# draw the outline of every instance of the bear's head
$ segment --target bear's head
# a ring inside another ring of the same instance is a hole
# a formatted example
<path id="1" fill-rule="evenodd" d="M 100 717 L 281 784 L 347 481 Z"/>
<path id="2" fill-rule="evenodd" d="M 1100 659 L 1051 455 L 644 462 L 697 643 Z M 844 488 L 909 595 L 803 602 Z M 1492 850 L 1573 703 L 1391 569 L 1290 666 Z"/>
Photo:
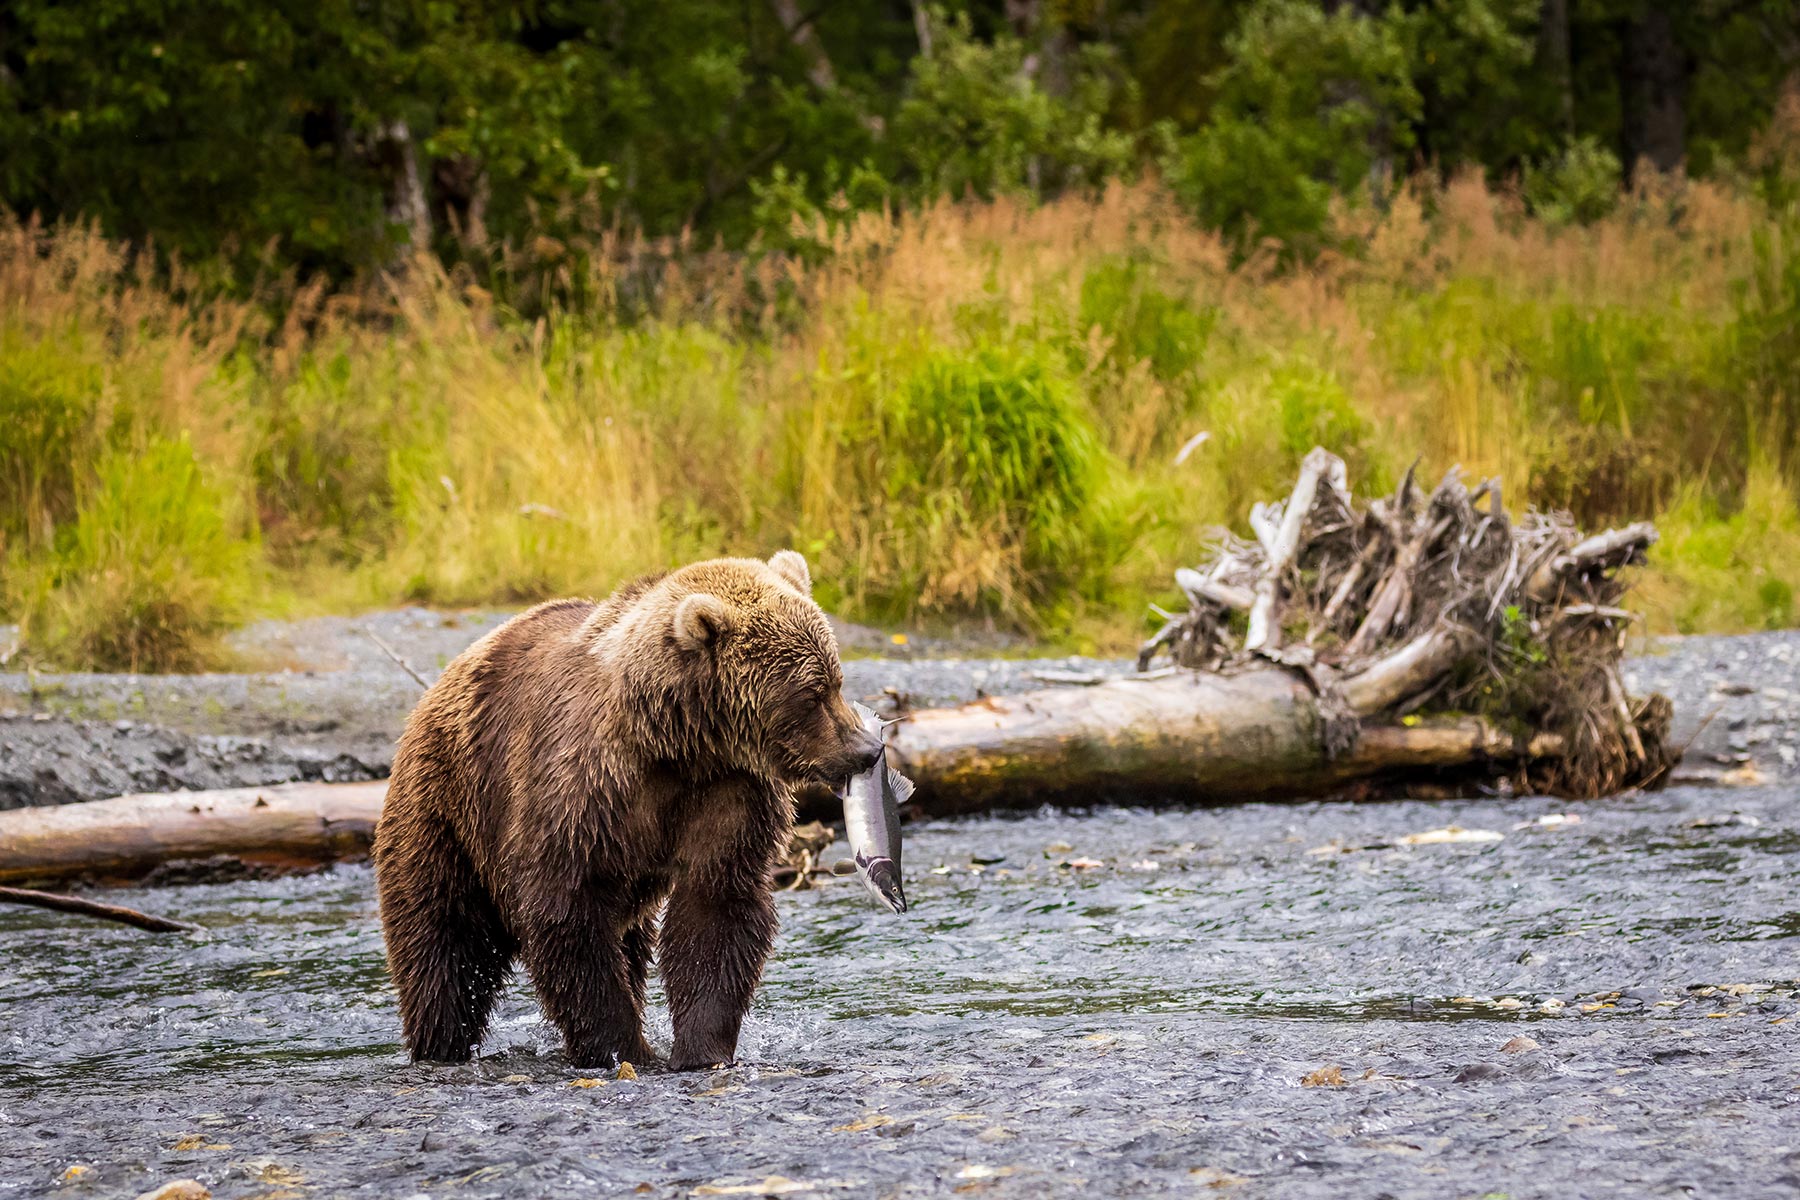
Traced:
<path id="1" fill-rule="evenodd" d="M 769 560 L 723 559 L 695 564 L 666 575 L 655 588 L 662 595 L 650 607 L 649 619 L 662 623 L 662 646 L 669 657 L 656 673 L 677 687 L 662 691 L 666 701 L 649 707 L 663 709 L 664 730 L 717 768 L 754 771 L 790 783 L 814 782 L 836 787 L 881 760 L 882 739 L 866 731 L 842 695 L 842 674 L 836 640 L 822 610 L 812 598 L 809 568 L 800 553 L 783 550 Z"/>

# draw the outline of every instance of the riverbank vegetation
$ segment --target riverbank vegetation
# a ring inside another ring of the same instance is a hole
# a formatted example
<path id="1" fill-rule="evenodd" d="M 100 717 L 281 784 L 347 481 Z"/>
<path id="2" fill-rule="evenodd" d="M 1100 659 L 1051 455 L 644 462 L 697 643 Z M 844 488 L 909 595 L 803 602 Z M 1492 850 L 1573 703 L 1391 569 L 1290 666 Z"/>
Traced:
<path id="1" fill-rule="evenodd" d="M 1416 456 L 1504 479 L 1507 503 L 1569 508 L 1585 527 L 1650 515 L 1664 528 L 1643 594 L 1656 630 L 1743 629 L 1792 623 L 1800 560 L 1794 444 L 1800 277 L 1795 230 L 1750 194 L 1702 182 L 1638 195 L 1592 225 L 1557 225 L 1527 216 L 1518 197 L 1467 177 L 1404 191 L 1384 214 L 1345 210 L 1363 249 L 1291 267 L 1266 256 L 1237 257 L 1155 184 L 1114 185 L 1096 199 L 948 203 L 811 230 L 828 248 L 816 261 L 677 254 L 648 243 L 589 261 L 583 287 L 601 298 L 648 286 L 605 265 L 660 257 L 651 302 L 628 316 L 619 300 L 527 320 L 505 313 L 473 282 L 421 260 L 376 293 L 283 295 L 279 325 L 258 301 L 184 300 L 182 284 L 135 268 L 123 247 L 91 231 L 8 226 L 0 252 L 0 394 L 6 409 L 6 599 L 33 653 L 51 661 L 130 667 L 204 664 L 217 631 L 250 614 L 294 608 L 505 603 L 606 589 L 631 574 L 699 555 L 797 546 L 813 558 L 823 600 L 846 616 L 881 621 L 984 618 L 1056 638 L 1118 645 L 1141 633 L 1141 604 L 1198 551 L 1208 525 L 1241 523 L 1251 501 L 1276 490 L 1314 443 L 1335 448 L 1370 491 L 1389 489 Z"/>
<path id="2" fill-rule="evenodd" d="M 45 664 L 141 669 L 219 665 L 218 633 L 256 614 L 421 603 L 458 607 L 603 591 L 629 575 L 706 554 L 805 551 L 826 604 L 849 618 L 895 623 L 986 622 L 1084 649 L 1132 645 L 1176 565 L 1197 560 L 1209 525 L 1241 524 L 1252 500 L 1278 492 L 1315 443 L 1343 455 L 1361 489 L 1388 491 L 1416 457 L 1503 479 L 1507 505 L 1565 508 L 1586 528 L 1649 516 L 1664 530 L 1640 594 L 1655 632 L 1791 625 L 1800 581 L 1800 102 L 1775 102 L 1795 49 L 1786 6 L 1737 7 L 1713 20 L 1581 3 L 1325 8 L 1291 0 L 1212 5 L 833 6 L 807 22 L 791 4 L 747 5 L 742 29 L 699 2 L 610 25 L 553 4 L 528 21 L 386 28 L 262 10 L 219 21 L 125 3 L 95 29 L 29 2 L 0 29 L 31 54 L 0 65 L 0 137 L 22 150 L 1 168 L 0 614 L 21 625 L 24 656 Z M 1682 120 L 1640 78 L 1677 43 Z M 1166 49 L 1204 50 L 1202 83 Z"/>

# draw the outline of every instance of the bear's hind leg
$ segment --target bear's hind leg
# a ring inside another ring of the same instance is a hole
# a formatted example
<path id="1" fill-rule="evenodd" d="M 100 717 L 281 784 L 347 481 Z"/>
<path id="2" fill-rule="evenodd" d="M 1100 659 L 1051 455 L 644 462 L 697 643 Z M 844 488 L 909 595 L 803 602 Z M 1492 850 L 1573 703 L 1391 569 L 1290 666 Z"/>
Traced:
<path id="1" fill-rule="evenodd" d="M 523 931 L 523 959 L 546 1017 L 562 1031 L 566 1052 L 574 1066 L 612 1066 L 648 1052 L 641 1031 L 642 985 L 627 946 L 635 926 L 632 914 L 587 892 L 566 898 L 552 909 L 554 916 L 541 912 L 530 927 Z"/>
<path id="2" fill-rule="evenodd" d="M 643 917 L 625 933 L 623 944 L 633 1004 L 638 1015 L 639 1031 L 635 1043 L 623 1056 L 625 1060 L 639 1065 L 655 1061 L 655 1054 L 642 1035 L 641 1024 L 646 998 L 648 969 L 654 954 L 656 942 L 656 932 L 652 917 Z"/>
<path id="3" fill-rule="evenodd" d="M 398 993 L 405 1040 L 415 1061 L 467 1062 L 483 1037 L 492 1007 L 517 948 L 492 900 L 447 827 L 429 817 L 384 823 L 376 851 L 378 888 L 390 970 Z"/>

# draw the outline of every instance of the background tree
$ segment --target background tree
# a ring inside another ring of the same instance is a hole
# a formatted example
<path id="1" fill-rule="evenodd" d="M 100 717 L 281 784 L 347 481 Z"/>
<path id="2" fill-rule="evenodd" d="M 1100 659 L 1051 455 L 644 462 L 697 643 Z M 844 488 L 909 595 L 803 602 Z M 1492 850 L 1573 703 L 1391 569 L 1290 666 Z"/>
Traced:
<path id="1" fill-rule="evenodd" d="M 1579 202 L 1548 199 L 1549 181 L 1573 172 L 1591 183 L 1608 161 L 1704 174 L 1740 162 L 1800 59 L 1798 0 L 957 0 L 809 4 L 804 0 L 448 0 L 430 5 L 396 0 L 92 0 L 14 0 L 0 11 L 0 205 L 49 219 L 97 219 L 108 232 L 196 261 L 222 257 L 247 278 L 270 246 L 281 264 L 343 277 L 389 265 L 410 245 L 486 263 L 498 247 L 604 225 L 746 245 L 802 215 L 970 192 L 1050 195 L 1156 165 L 1206 221 L 1240 236 L 1275 237 L 1297 252 L 1318 244 L 1330 194 L 1358 190 L 1379 201 L 1405 171 L 1480 166 L 1497 178 L 1535 170 L 1538 194 L 1574 213 L 1593 209 L 1590 185 Z"/>

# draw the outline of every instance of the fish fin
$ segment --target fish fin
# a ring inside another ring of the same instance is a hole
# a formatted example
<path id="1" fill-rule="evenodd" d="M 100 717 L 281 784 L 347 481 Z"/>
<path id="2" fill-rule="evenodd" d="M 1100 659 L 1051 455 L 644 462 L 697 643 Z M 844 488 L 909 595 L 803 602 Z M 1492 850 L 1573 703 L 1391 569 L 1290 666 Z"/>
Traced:
<path id="1" fill-rule="evenodd" d="M 914 791 L 915 786 L 912 781 L 889 766 L 887 769 L 888 783 L 896 798 L 896 805 L 902 805 L 908 802 Z"/>

